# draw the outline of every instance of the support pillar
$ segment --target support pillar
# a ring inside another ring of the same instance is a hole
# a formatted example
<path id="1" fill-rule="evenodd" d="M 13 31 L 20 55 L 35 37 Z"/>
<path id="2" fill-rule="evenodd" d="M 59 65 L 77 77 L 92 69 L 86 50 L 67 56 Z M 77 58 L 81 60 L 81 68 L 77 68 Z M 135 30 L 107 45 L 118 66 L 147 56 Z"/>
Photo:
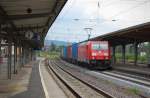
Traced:
<path id="1" fill-rule="evenodd" d="M 22 47 L 22 66 L 24 66 L 24 47 Z"/>
<path id="2" fill-rule="evenodd" d="M 1 67 L 2 60 L 2 56 L 1 55 L 2 55 L 1 46 L 1 40 L 0 38 L 0 75 L 1 73 L 1 69 L 2 65 Z"/>
<path id="3" fill-rule="evenodd" d="M 24 48 L 24 64 L 27 64 L 27 58 L 28 60 L 27 53 L 27 48 Z"/>
<path id="4" fill-rule="evenodd" d="M 30 52 L 31 61 L 34 61 L 34 52 L 31 47 Z"/>
<path id="5" fill-rule="evenodd" d="M 21 69 L 21 63 L 22 65 L 21 61 L 22 63 L 21 52 L 21 46 L 19 46 L 19 65 Z"/>
<path id="6" fill-rule="evenodd" d="M 137 65 L 137 61 L 138 53 L 138 44 L 135 40 L 134 45 L 134 65 Z"/>
<path id="7" fill-rule="evenodd" d="M 2 39 L 0 37 L 0 58 L 2 62 L 1 53 L 1 43 Z M 2 67 L 0 63 L 0 75 L 1 73 L 1 67 Z M 1 23 L 0 25 L 0 35 L 1 33 Z"/>
<path id="8" fill-rule="evenodd" d="M 27 60 L 29 59 L 28 54 L 29 50 L 28 52 L 28 48 L 26 48 L 26 63 L 30 62 Z"/>
<path id="9" fill-rule="evenodd" d="M 29 62 L 29 48 L 27 48 L 27 62 Z"/>
<path id="10" fill-rule="evenodd" d="M 124 43 L 122 46 L 122 60 L 124 65 L 125 63 L 125 58 L 126 50 L 125 52 L 126 46 Z"/>
<path id="11" fill-rule="evenodd" d="M 16 44 L 16 70 L 17 68 L 16 72 L 18 69 L 18 59 L 19 61 L 18 56 L 19 53 L 18 48 L 18 44 Z"/>
<path id="12" fill-rule="evenodd" d="M 113 46 L 112 47 L 112 63 L 115 64 L 116 62 L 115 49 L 117 47 Z"/>
<path id="13" fill-rule="evenodd" d="M 17 74 L 16 66 L 17 58 L 17 47 L 15 43 L 14 44 L 14 74 Z"/>
<path id="14" fill-rule="evenodd" d="M 147 65 L 150 69 L 150 40 L 148 43 L 148 52 L 147 50 L 148 56 L 147 61 Z"/>
<path id="15" fill-rule="evenodd" d="M 29 55 L 29 59 L 30 57 L 29 61 L 32 61 L 32 49 L 30 47 L 29 52 L 30 50 Z"/>
<path id="16" fill-rule="evenodd" d="M 12 50 L 11 42 L 12 41 L 8 40 L 8 62 L 7 60 L 8 64 L 8 70 L 7 68 L 8 74 L 8 79 L 11 79 L 11 62 Z"/>
<path id="17" fill-rule="evenodd" d="M 23 47 L 21 47 L 21 65 L 23 68 Z"/>
<path id="18" fill-rule="evenodd" d="M 27 63 L 26 58 L 27 60 L 26 53 L 26 48 L 24 48 L 24 63 L 25 65 Z"/>

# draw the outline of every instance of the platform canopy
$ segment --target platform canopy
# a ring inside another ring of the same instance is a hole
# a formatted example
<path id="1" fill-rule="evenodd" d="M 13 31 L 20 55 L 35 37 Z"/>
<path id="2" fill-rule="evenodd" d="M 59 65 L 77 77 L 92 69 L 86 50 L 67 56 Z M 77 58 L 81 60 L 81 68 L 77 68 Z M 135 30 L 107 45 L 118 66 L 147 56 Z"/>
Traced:
<path id="1" fill-rule="evenodd" d="M 44 39 L 48 31 L 48 30 L 60 12 L 65 4 L 67 0 L 0 0 L 0 24 L 1 30 L 0 34 L 0 38 L 9 39 L 11 39 L 14 43 L 17 39 L 18 40 L 23 43 L 21 44 L 28 43 L 32 45 L 30 46 L 36 46 L 43 45 Z"/>
<path id="2" fill-rule="evenodd" d="M 103 35 L 90 39 L 91 40 L 106 40 L 110 41 L 111 45 L 127 44 L 134 43 L 135 41 L 137 42 L 141 42 L 150 41 L 150 22 L 145 23 L 134 26 L 130 27 L 116 31 Z"/>

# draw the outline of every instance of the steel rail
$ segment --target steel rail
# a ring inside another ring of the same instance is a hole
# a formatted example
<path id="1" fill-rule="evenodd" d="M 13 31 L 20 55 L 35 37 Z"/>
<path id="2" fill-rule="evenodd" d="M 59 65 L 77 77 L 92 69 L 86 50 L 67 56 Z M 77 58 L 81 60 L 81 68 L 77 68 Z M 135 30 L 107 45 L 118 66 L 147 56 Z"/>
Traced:
<path id="1" fill-rule="evenodd" d="M 67 73 L 71 76 L 78 80 L 84 84 L 88 86 L 100 94 L 107 98 L 116 98 L 116 97 L 101 89 L 92 84 L 88 83 L 88 82 L 81 79 L 77 77 L 70 72 L 67 71 L 58 65 L 59 64 L 55 62 L 55 66 L 56 64 L 57 66 L 58 67 L 62 70 Z"/>
<path id="2" fill-rule="evenodd" d="M 73 95 L 77 98 L 83 98 L 69 86 L 57 73 L 50 65 L 48 66 L 49 70 L 51 70 L 55 75 L 67 88 L 68 89 L 70 90 Z"/>

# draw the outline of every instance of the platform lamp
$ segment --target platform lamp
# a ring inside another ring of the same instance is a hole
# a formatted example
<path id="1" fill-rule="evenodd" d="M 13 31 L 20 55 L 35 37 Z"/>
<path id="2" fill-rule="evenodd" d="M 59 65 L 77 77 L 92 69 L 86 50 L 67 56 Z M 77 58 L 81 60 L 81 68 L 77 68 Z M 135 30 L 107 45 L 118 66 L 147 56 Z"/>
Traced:
<path id="1" fill-rule="evenodd" d="M 84 29 L 88 35 L 88 40 L 89 40 L 91 36 L 91 31 L 94 29 L 92 28 L 84 28 Z"/>

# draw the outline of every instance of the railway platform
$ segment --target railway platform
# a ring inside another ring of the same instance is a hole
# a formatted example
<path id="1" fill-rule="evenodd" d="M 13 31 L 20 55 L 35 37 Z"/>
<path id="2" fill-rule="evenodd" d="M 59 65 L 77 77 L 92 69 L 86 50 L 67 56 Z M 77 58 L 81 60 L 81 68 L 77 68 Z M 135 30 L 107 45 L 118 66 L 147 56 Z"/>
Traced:
<path id="1" fill-rule="evenodd" d="M 45 65 L 45 61 L 44 63 L 42 59 L 39 64 L 39 68 L 41 79 L 42 84 L 44 89 L 46 98 L 68 98 L 64 92 L 65 91 L 61 91 L 63 90 L 59 88 L 61 87 L 57 85 L 57 83 L 56 83 L 54 78 L 50 72 L 49 73 L 48 65 Z M 58 80 L 56 81 L 58 82 Z"/>
<path id="2" fill-rule="evenodd" d="M 41 82 L 40 81 L 40 77 L 38 73 L 39 73 L 38 70 L 38 66 L 35 66 L 40 62 L 38 61 L 34 61 L 27 64 L 23 66 L 25 67 L 22 67 L 18 73 L 18 74 L 12 76 L 12 79 L 1 79 L 0 82 L 0 98 L 43 98 L 45 97 Z"/>
<path id="3" fill-rule="evenodd" d="M 1 78 L 0 81 L 0 98 L 66 98 L 65 94 L 63 92 L 55 82 L 52 77 L 48 73 L 44 66 L 39 67 L 42 59 L 40 58 L 39 58 L 35 61 L 33 61 L 28 64 L 24 65 L 24 67 L 23 67 L 19 70 L 17 74 L 13 74 L 11 79 Z M 42 63 L 41 65 L 43 65 Z"/>
<path id="4" fill-rule="evenodd" d="M 150 68 L 145 66 L 141 66 L 128 64 L 116 63 L 117 64 L 113 64 L 113 68 L 116 70 L 124 71 L 125 72 L 132 73 L 144 76 L 149 77 L 150 77 Z"/>

